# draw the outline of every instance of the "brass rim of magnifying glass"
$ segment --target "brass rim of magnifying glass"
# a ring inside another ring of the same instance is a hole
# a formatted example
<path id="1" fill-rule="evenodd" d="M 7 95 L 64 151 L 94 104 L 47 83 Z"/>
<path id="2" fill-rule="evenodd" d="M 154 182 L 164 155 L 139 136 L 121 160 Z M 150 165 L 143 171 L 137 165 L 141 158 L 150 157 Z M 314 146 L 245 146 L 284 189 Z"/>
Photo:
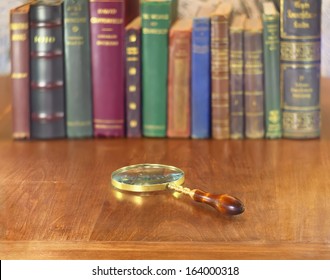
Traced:
<path id="1" fill-rule="evenodd" d="M 112 173 L 111 178 L 111 182 L 114 187 L 120 190 L 134 192 L 149 192 L 162 191 L 166 189 L 168 184 L 182 185 L 183 184 L 185 179 L 184 176 L 184 172 L 180 169 L 176 167 L 168 165 L 156 164 L 135 164 L 137 165 L 132 165 L 128 166 L 118 169 Z M 170 169 L 174 171 L 180 172 L 182 173 L 182 177 L 180 179 L 166 183 L 145 185 L 133 185 L 119 182 L 116 180 L 112 178 L 119 173 L 127 171 L 133 169 L 137 167 L 141 167 L 143 166 L 157 167 Z"/>

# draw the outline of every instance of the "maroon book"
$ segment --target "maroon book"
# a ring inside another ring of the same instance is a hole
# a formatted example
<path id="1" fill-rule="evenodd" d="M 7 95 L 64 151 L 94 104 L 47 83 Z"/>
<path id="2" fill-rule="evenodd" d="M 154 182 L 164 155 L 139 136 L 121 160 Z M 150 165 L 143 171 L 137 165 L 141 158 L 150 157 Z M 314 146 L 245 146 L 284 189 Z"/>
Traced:
<path id="1" fill-rule="evenodd" d="M 90 2 L 90 21 L 91 43 L 92 78 L 93 86 L 93 98 L 94 120 L 94 137 L 123 137 L 125 134 L 125 97 L 124 68 L 125 62 L 124 58 L 125 42 L 125 0 L 120 1 L 94 0 Z"/>
<path id="2" fill-rule="evenodd" d="M 29 13 L 30 5 L 26 4 L 10 10 L 11 51 L 11 59 L 12 69 L 11 73 L 12 83 L 12 96 L 13 128 L 13 139 L 25 139 L 30 138 L 30 111 L 29 107 L 30 89 L 29 82 L 30 84 L 29 55 Z"/>

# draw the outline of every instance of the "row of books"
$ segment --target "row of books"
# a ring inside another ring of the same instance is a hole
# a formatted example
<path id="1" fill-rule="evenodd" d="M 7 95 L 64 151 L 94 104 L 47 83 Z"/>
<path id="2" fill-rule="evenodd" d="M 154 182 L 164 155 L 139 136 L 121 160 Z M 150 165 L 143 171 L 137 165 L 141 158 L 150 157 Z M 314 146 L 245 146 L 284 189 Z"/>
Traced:
<path id="1" fill-rule="evenodd" d="M 290 137 L 295 138 L 314 138 L 320 135 L 319 73 L 320 63 L 320 4 L 312 1 L 282 1 L 281 12 L 277 10 L 272 1 L 263 1 L 260 17 L 249 17 L 234 10 L 231 1 L 223 1 L 214 11 L 203 7 L 193 19 L 177 19 L 177 2 L 173 0 L 150 1 L 67 0 L 69 1 L 33 1 L 11 11 L 12 67 L 13 93 L 13 135 L 15 139 L 30 138 L 40 139 L 90 137 L 180 137 L 225 139 Z M 128 17 L 128 8 L 132 11 Z"/>

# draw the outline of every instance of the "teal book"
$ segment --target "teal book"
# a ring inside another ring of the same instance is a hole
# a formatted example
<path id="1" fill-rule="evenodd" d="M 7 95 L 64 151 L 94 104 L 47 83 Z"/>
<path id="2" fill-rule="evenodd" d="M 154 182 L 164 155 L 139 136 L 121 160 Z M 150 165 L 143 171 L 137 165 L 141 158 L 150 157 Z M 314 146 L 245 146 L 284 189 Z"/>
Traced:
<path id="1" fill-rule="evenodd" d="M 92 118 L 92 96 L 91 73 L 90 48 L 89 25 L 89 0 L 66 0 L 64 6 L 64 28 L 65 66 L 66 107 L 67 138 L 79 138 L 92 137 L 93 133 Z"/>
<path id="2" fill-rule="evenodd" d="M 321 1 L 309 0 L 297 1 L 281 0 L 281 86 L 283 105 L 283 136 L 287 138 L 301 139 L 316 138 L 320 137 L 320 75 L 321 53 Z"/>
<path id="3" fill-rule="evenodd" d="M 168 75 L 168 57 L 169 31 L 173 18 L 173 5 L 175 5 L 175 1 L 166 0 L 158 1 L 149 1 L 143 0 L 141 4 L 142 30 L 142 86 L 143 90 L 142 95 L 142 105 L 143 135 L 149 137 L 165 137 L 167 129 L 166 123 L 167 119 L 167 99 L 168 83 L 167 79 Z"/>
<path id="4" fill-rule="evenodd" d="M 280 41 L 279 43 L 280 35 L 280 19 L 279 14 L 273 2 L 263 2 L 263 36 L 264 58 L 264 81 L 265 89 L 264 87 L 265 99 L 265 137 L 270 139 L 281 138 L 282 134 L 282 120 L 280 90 Z"/>

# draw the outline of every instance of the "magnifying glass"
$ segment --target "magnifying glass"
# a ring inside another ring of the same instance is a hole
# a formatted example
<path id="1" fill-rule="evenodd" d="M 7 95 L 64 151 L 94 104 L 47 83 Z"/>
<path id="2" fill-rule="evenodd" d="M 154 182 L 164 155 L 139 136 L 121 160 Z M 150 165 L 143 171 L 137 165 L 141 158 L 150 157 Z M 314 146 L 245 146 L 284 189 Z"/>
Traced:
<path id="1" fill-rule="evenodd" d="M 244 212 L 245 209 L 243 203 L 238 198 L 225 194 L 212 194 L 199 189 L 191 189 L 182 186 L 185 179 L 184 172 L 180 169 L 173 166 L 157 164 L 138 164 L 121 168 L 113 172 L 111 176 L 111 184 L 117 189 L 124 191 L 139 193 L 146 193 L 164 191 L 166 190 L 179 192 L 189 196 L 192 200 L 210 205 L 221 213 L 228 215 L 238 215 Z"/>

